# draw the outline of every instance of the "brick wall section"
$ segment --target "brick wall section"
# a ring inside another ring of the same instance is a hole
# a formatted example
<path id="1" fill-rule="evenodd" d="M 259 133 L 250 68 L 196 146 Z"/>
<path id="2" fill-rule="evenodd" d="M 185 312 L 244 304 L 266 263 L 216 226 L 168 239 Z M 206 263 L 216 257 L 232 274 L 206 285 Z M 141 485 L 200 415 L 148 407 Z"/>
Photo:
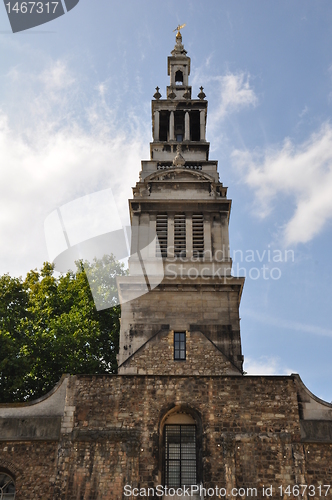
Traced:
<path id="1" fill-rule="evenodd" d="M 148 487 L 161 483 L 161 470 L 158 427 L 163 414 L 173 407 L 179 405 L 188 405 L 200 413 L 202 425 L 202 466 L 203 480 L 206 487 L 218 485 L 229 488 L 242 485 L 256 487 L 269 483 L 276 487 L 286 480 L 295 481 L 300 467 L 294 462 L 293 451 L 299 444 L 300 435 L 296 387 L 292 377 L 235 377 L 127 376 L 80 376 L 71 378 L 71 383 L 76 385 L 74 432 L 71 436 L 67 435 L 61 445 L 62 451 L 59 460 L 59 472 L 55 498 L 66 500 L 78 500 L 83 497 L 92 500 L 111 498 L 115 500 L 123 500 L 123 485 L 128 484 Z"/>
<path id="2" fill-rule="evenodd" d="M 9 471 L 14 476 L 16 484 L 16 500 L 53 500 L 54 486 L 56 475 L 56 470 L 58 443 L 52 442 L 34 441 L 36 442 L 0 442 L 0 469 Z"/>
<path id="3" fill-rule="evenodd" d="M 0 444 L 0 468 L 12 471 L 16 478 L 17 500 L 124 500 L 123 489 L 125 484 L 147 488 L 162 484 L 162 423 L 170 410 L 183 411 L 195 415 L 201 447 L 199 467 L 204 487 L 247 488 L 257 488 L 257 498 L 267 500 L 262 494 L 263 485 L 272 485 L 274 498 L 280 498 L 278 487 L 299 484 L 332 484 L 332 443 L 301 443 L 297 394 L 297 382 L 294 377 L 210 376 L 147 376 L 70 376 L 68 387 L 68 411 L 73 430 L 64 429 L 60 443 L 40 441 L 28 442 L 14 441 Z M 284 499 L 293 497 L 286 495 Z"/>
<path id="4" fill-rule="evenodd" d="M 201 332 L 186 332 L 186 360 L 174 360 L 174 331 L 162 331 L 151 339 L 128 360 L 122 365 L 126 370 L 131 369 L 132 373 L 153 375 L 212 375 L 239 374 L 241 373 Z"/>
<path id="5" fill-rule="evenodd" d="M 327 444 L 323 446 L 320 444 L 313 444 L 304 444 L 305 458 L 308 484 L 315 485 L 316 489 L 319 484 L 323 485 L 327 484 L 331 485 L 332 490 L 332 444 Z M 332 493 L 331 489 L 326 497 L 331 499 Z M 322 490 L 322 498 L 326 490 L 324 487 Z M 315 497 L 318 497 L 317 493 Z"/>

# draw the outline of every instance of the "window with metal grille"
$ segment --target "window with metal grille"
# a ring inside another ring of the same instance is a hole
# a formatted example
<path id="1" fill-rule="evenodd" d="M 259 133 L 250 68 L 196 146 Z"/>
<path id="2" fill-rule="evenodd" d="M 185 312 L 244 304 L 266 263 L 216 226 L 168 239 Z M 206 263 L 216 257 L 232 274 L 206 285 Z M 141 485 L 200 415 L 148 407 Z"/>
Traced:
<path id="1" fill-rule="evenodd" d="M 203 257 L 204 253 L 204 227 L 203 214 L 193 214 L 192 219 L 192 234 L 193 252 L 194 257 Z"/>
<path id="2" fill-rule="evenodd" d="M 186 218 L 184 214 L 174 215 L 174 256 L 179 257 L 186 257 Z"/>
<path id="3" fill-rule="evenodd" d="M 186 358 L 186 333 L 184 332 L 174 332 L 174 360 L 185 360 Z"/>
<path id="4" fill-rule="evenodd" d="M 156 232 L 157 236 L 156 247 L 156 257 L 167 257 L 167 247 L 168 225 L 168 218 L 167 214 L 159 214 L 156 218 Z"/>
<path id="5" fill-rule="evenodd" d="M 174 488 L 193 485 L 197 485 L 196 460 L 196 425 L 174 425 L 165 425 L 165 485 Z"/>

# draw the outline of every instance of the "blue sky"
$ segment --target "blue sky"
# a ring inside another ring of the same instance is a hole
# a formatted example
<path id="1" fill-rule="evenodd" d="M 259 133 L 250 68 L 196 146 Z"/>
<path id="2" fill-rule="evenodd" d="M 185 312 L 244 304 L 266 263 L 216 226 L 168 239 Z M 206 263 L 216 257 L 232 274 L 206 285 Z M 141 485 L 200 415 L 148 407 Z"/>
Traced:
<path id="1" fill-rule="evenodd" d="M 22 275 L 48 258 L 43 229 L 44 220 L 55 208 L 86 194 L 111 187 L 124 220 L 132 187 L 138 179 L 141 159 L 148 159 L 151 136 L 150 100 L 158 84 L 164 97 L 168 82 L 166 61 L 175 41 L 172 30 L 180 23 L 187 23 L 181 34 L 191 60 L 191 84 L 195 94 L 202 84 L 209 103 L 207 138 L 211 143 L 210 158 L 219 160 L 220 179 L 228 188 L 228 195 L 233 201 L 230 226 L 231 250 L 234 254 L 234 270 L 247 275 L 241 306 L 241 328 L 245 368 L 248 373 L 282 374 L 297 372 L 312 392 L 328 401 L 332 401 L 331 253 L 332 221 L 332 5 L 329 1 L 281 0 L 277 2 L 225 0 L 165 2 L 126 0 L 121 2 L 81 0 L 73 10 L 56 20 L 25 32 L 12 34 L 4 6 L 0 12 L 0 273 Z"/>

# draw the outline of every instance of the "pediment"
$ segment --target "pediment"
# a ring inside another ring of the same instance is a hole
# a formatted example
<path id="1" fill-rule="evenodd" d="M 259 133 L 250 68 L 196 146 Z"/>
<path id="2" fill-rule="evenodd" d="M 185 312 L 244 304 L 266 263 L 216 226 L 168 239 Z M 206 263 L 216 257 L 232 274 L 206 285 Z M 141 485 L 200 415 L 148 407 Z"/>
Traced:
<path id="1" fill-rule="evenodd" d="M 151 174 L 146 178 L 145 177 L 145 182 L 174 180 L 179 181 L 187 181 L 192 182 L 197 180 L 202 181 L 214 182 L 214 180 L 209 174 L 193 170 L 182 168 L 175 168 L 173 169 L 169 169 L 166 171 L 158 171 Z"/>

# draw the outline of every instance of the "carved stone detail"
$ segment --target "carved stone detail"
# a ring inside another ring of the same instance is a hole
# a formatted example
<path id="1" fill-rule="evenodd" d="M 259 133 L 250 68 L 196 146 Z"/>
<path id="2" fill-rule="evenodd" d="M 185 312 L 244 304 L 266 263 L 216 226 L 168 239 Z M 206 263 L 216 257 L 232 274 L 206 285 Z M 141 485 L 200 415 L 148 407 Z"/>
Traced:
<path id="1" fill-rule="evenodd" d="M 175 157 L 173 161 L 173 165 L 176 167 L 183 167 L 185 164 L 185 160 L 181 154 L 181 146 L 179 143 L 177 146 L 177 152 Z"/>

